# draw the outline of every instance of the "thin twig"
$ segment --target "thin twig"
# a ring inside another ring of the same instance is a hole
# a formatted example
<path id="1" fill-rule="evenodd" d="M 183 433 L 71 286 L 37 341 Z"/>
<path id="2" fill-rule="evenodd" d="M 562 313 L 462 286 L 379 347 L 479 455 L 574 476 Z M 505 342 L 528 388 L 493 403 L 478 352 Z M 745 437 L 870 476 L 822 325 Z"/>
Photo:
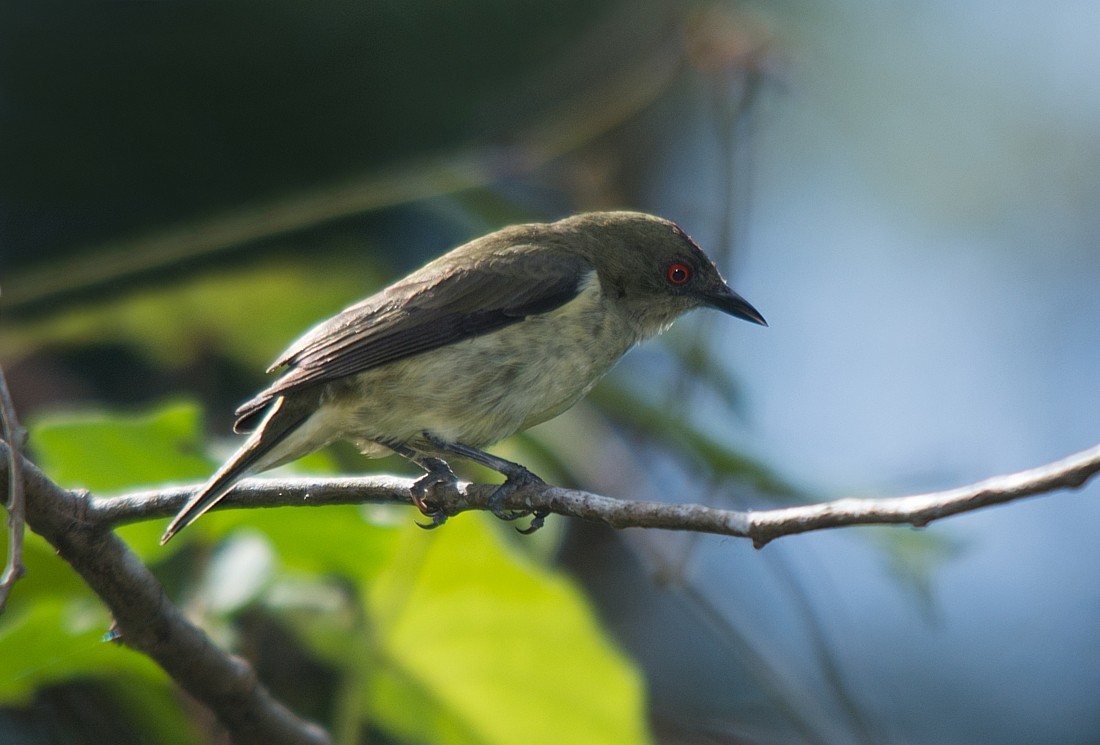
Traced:
<path id="1" fill-rule="evenodd" d="M 7 471 L 13 476 L 8 479 L 5 507 L 8 513 L 8 526 L 9 536 L 7 556 L 4 570 L 0 578 L 0 614 L 2 614 L 15 583 L 26 573 L 22 558 L 22 553 L 25 522 L 25 496 L 21 452 L 25 438 L 25 430 L 20 426 L 2 368 L 0 368 L 0 435 L 9 446 L 7 450 Z"/>

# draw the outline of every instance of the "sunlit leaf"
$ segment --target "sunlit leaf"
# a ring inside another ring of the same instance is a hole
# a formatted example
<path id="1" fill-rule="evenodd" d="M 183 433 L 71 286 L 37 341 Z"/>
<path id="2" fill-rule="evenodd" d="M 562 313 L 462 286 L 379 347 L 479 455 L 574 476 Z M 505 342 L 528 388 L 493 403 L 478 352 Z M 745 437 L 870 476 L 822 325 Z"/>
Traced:
<path id="1" fill-rule="evenodd" d="M 644 692 L 639 674 L 607 639 L 578 589 L 565 577 L 534 565 L 509 548 L 481 517 L 465 516 L 432 533 L 407 528 L 390 567 L 366 590 L 383 658 L 394 667 L 373 675 L 366 709 L 401 737 L 435 743 L 640 743 L 649 741 L 644 725 Z"/>
<path id="2" fill-rule="evenodd" d="M 33 422 L 30 427 L 30 441 L 37 463 L 54 481 L 67 488 L 84 488 L 103 494 L 144 486 L 203 479 L 210 474 L 211 461 L 201 454 L 200 411 L 193 402 L 168 403 L 147 415 L 120 415 L 101 412 L 52 416 Z"/>
<path id="3" fill-rule="evenodd" d="M 399 531 L 391 527 L 375 524 L 368 519 L 370 512 L 356 505 L 339 505 L 320 508 L 302 507 L 256 510 L 240 510 L 209 516 L 215 529 L 220 532 L 218 523 L 224 521 L 226 525 L 247 525 L 249 529 L 259 531 L 269 538 L 276 551 L 280 565 L 296 571 L 323 574 L 337 574 L 359 580 L 369 580 L 389 561 Z"/>

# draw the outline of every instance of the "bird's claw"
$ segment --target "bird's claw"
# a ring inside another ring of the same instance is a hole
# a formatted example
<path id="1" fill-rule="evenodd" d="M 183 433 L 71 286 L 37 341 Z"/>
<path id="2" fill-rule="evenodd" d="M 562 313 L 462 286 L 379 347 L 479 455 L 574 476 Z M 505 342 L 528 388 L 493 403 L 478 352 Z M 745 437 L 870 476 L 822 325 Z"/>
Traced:
<path id="1" fill-rule="evenodd" d="M 545 519 L 550 513 L 546 510 L 537 510 L 532 513 L 532 519 L 527 528 L 516 528 L 516 531 L 524 535 L 529 535 L 541 529 L 544 525 Z"/>
<path id="2" fill-rule="evenodd" d="M 492 514 L 499 519 L 506 521 L 513 521 L 529 515 L 533 516 L 532 521 L 527 528 L 516 528 L 517 532 L 528 535 L 543 527 L 545 519 L 549 512 L 544 510 L 514 510 L 505 508 L 503 503 L 512 492 L 519 488 L 531 485 L 544 485 L 545 481 L 525 468 L 520 467 L 508 475 L 505 482 L 498 487 L 489 498 L 487 505 Z"/>
<path id="3" fill-rule="evenodd" d="M 414 521 L 417 526 L 425 530 L 432 530 L 444 524 L 448 518 L 447 514 L 441 510 L 436 510 L 429 512 L 424 512 L 425 516 L 430 517 L 431 522 L 427 523 L 423 523 L 418 521 Z"/>
<path id="4" fill-rule="evenodd" d="M 448 517 L 443 508 L 427 500 L 439 490 L 443 489 L 454 490 L 458 480 L 447 464 L 442 461 L 434 461 L 429 464 L 429 469 L 427 473 L 412 484 L 410 488 L 410 497 L 412 502 L 422 514 L 431 519 L 430 523 L 415 523 L 425 529 L 433 529 L 445 523 Z"/>

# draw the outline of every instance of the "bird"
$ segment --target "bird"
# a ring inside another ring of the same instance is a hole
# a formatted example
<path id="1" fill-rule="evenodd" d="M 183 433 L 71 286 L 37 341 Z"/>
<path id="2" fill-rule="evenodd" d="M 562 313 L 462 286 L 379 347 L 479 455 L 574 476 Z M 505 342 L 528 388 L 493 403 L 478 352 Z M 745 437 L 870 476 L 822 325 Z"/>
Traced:
<path id="1" fill-rule="evenodd" d="M 512 520 L 517 514 L 500 509 L 505 495 L 520 486 L 544 481 L 524 467 L 484 451 L 486 447 L 558 415 L 575 405 L 635 345 L 664 331 L 682 314 L 704 306 L 765 327 L 765 318 L 728 285 L 713 262 L 680 226 L 669 220 L 637 211 L 586 212 L 553 222 L 509 226 L 454 248 L 397 282 L 313 327 L 289 346 L 267 371 L 282 375 L 236 410 L 235 432 L 248 435 L 241 446 L 187 502 L 163 533 L 162 545 L 220 501 L 242 477 L 285 464 L 338 440 L 352 441 L 368 458 L 400 454 L 426 472 L 411 487 L 411 501 L 437 525 L 446 518 L 425 498 L 437 487 L 457 482 L 446 459 L 456 457 L 481 464 L 506 476 L 488 504 L 497 516 Z M 529 531 L 541 526 L 544 513 L 536 515 Z"/>

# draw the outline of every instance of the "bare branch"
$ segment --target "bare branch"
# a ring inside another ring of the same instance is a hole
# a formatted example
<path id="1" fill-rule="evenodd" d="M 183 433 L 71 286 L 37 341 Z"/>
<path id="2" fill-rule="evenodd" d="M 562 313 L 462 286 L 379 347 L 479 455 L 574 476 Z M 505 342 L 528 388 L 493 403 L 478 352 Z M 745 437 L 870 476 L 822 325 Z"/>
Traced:
<path id="1" fill-rule="evenodd" d="M 0 614 L 4 610 L 8 598 L 15 584 L 25 573 L 25 567 L 22 561 L 22 552 L 25 522 L 25 500 L 21 452 L 25 439 L 25 431 L 19 424 L 3 371 L 0 368 L 0 436 L 9 446 L 7 450 L 7 470 L 12 476 L 8 481 L 5 505 L 8 515 L 9 540 L 6 563 L 0 579 Z"/>
<path id="2" fill-rule="evenodd" d="M 539 510 L 601 522 L 616 528 L 638 527 L 689 531 L 750 538 L 758 548 L 781 536 L 853 525 L 902 524 L 922 527 L 938 519 L 1065 488 L 1078 488 L 1100 471 L 1100 444 L 1061 460 L 1032 469 L 993 478 L 957 489 L 910 496 L 871 499 L 847 498 L 822 503 L 775 509 L 742 511 L 715 508 L 698 504 L 675 504 L 621 500 L 582 491 L 544 485 L 531 485 L 513 491 L 505 502 L 506 509 Z M 248 479 L 234 488 L 217 508 L 300 506 L 373 503 L 410 504 L 409 489 L 413 480 L 389 476 L 320 478 Z M 101 527 L 172 516 L 197 487 L 185 486 L 108 498 L 89 498 L 87 520 Z M 495 486 L 462 483 L 456 491 L 439 499 L 439 508 L 447 515 L 486 508 Z"/>
<path id="3" fill-rule="evenodd" d="M 26 495 L 26 517 L 29 527 L 47 539 L 109 607 L 122 643 L 151 657 L 180 685 L 215 713 L 238 745 L 278 743 L 289 745 L 328 745 L 330 737 L 319 727 L 300 719 L 269 694 L 248 662 L 223 652 L 168 599 L 161 585 L 131 550 L 106 525 L 93 519 L 95 499 L 63 489 L 48 479 L 38 468 L 24 460 L 21 464 Z M 11 449 L 1 442 L 4 480 L 9 482 Z"/>

